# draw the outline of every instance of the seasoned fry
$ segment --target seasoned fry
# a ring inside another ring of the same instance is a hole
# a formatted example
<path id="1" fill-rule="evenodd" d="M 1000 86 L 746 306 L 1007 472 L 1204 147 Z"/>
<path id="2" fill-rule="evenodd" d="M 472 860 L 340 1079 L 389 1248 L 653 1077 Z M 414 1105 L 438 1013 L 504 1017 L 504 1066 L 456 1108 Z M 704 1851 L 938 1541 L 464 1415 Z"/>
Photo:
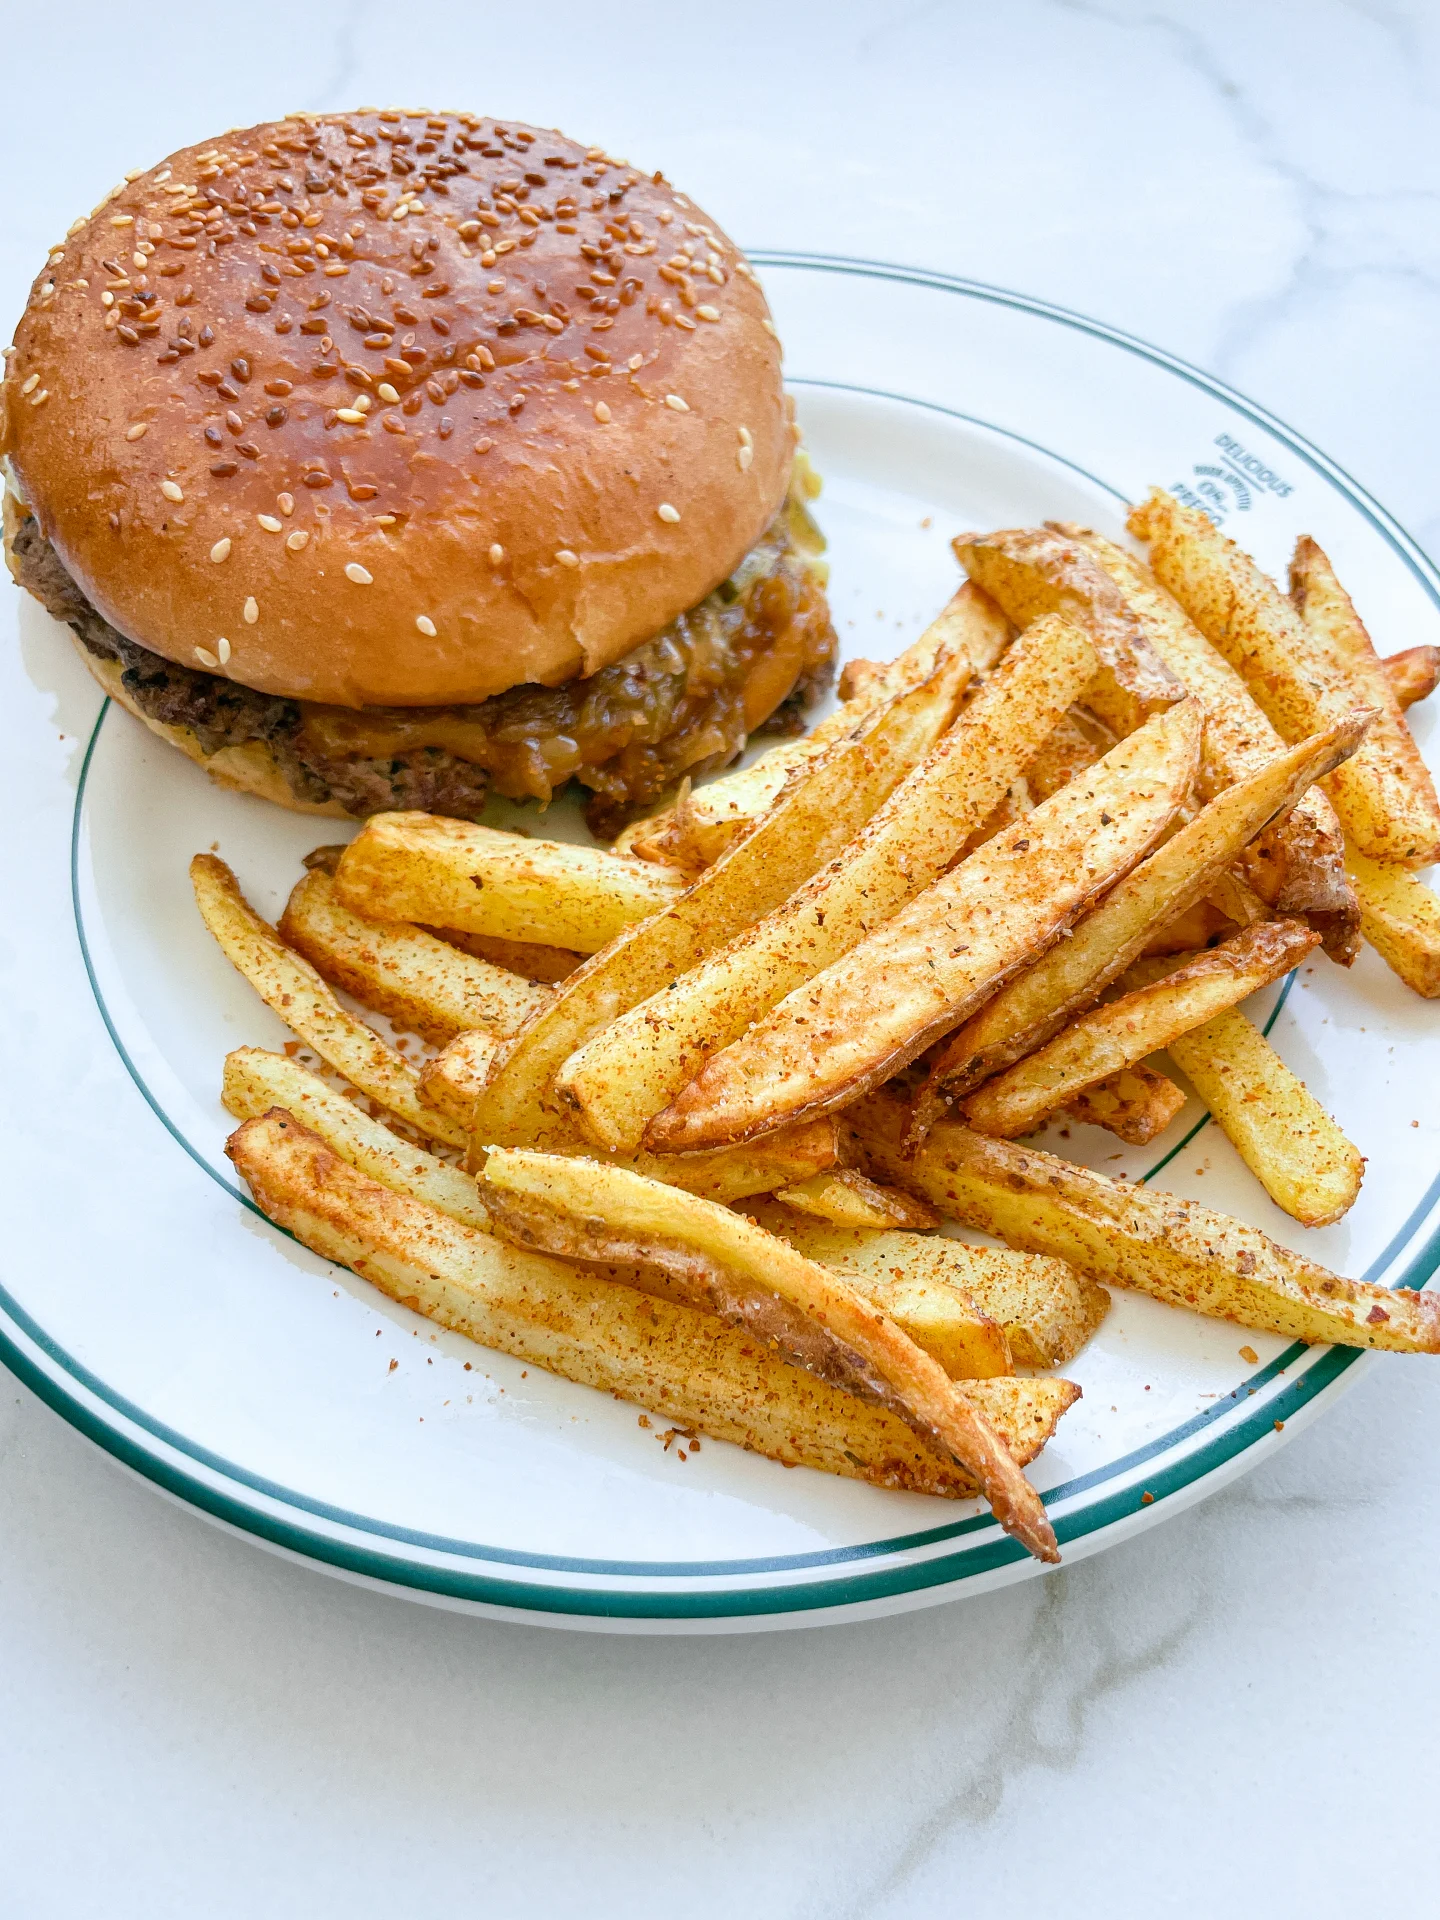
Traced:
<path id="1" fill-rule="evenodd" d="M 838 1157 L 835 1122 L 824 1118 L 787 1128 L 751 1146 L 677 1158 L 638 1153 L 614 1161 L 724 1204 L 786 1187 L 832 1170 Z M 421 1098 L 467 1130 L 496 1056 L 496 1044 L 486 1034 L 463 1034 L 420 1071 Z M 547 1151 L 588 1155 L 596 1150 L 576 1129 L 557 1124 L 541 1136 Z"/>
<path id="2" fill-rule="evenodd" d="M 584 964 L 586 956 L 573 950 L 491 937 L 450 928 L 423 926 L 422 930 L 475 957 L 536 984 L 556 985 Z"/>
<path id="3" fill-rule="evenodd" d="M 419 1072 L 419 1097 L 435 1110 L 446 1115 L 468 1131 L 476 1100 L 494 1069 L 503 1045 L 501 1038 L 482 1029 L 469 1029 L 458 1034 L 435 1056 L 423 1063 Z"/>
<path id="4" fill-rule="evenodd" d="M 1109 1310 L 1110 1296 L 1063 1261 L 1042 1255 L 975 1247 L 950 1237 L 920 1237 L 903 1231 L 867 1232 L 796 1218 L 772 1200 L 756 1202 L 754 1212 L 760 1223 L 823 1265 L 843 1267 L 882 1309 L 903 1324 L 920 1345 L 928 1344 L 905 1314 L 909 1287 L 945 1289 L 1003 1330 L 1013 1364 L 1037 1367 L 1063 1366 L 1081 1350 Z"/>
<path id="5" fill-rule="evenodd" d="M 630 929 L 587 966 L 575 974 L 512 1043 L 476 1108 L 476 1143 L 539 1144 L 574 1126 L 573 1109 L 552 1087 L 553 1077 L 564 1061 L 600 1028 L 689 970 L 736 933 L 778 905 L 857 832 L 949 727 L 970 669 L 964 656 L 946 651 L 928 678 L 876 712 L 859 730 L 799 772 L 761 822 L 704 873 L 670 910 Z"/>
<path id="6" fill-rule="evenodd" d="M 1201 719 L 1197 704 L 1189 701 L 1149 720 L 1086 775 L 1037 808 L 1020 827 L 979 849 L 835 964 L 787 996 L 741 1039 L 717 1053 L 646 1131 L 651 1150 L 673 1152 L 737 1143 L 805 1115 L 831 1110 L 900 1070 L 1035 954 L 1053 943 L 1096 896 L 1145 856 L 1188 796 L 1198 755 Z"/>
<path id="7" fill-rule="evenodd" d="M 904 1149 L 911 1119 L 904 1101 L 888 1089 L 867 1099 L 852 1116 L 874 1174 L 916 1188 L 945 1214 L 1024 1250 L 1056 1255 L 1094 1279 L 1138 1289 L 1167 1303 L 1309 1343 L 1382 1348 L 1402 1352 L 1440 1352 L 1440 1296 L 1342 1278 L 1272 1242 L 1256 1229 L 1170 1193 L 1108 1179 L 1035 1149 L 985 1137 L 955 1122 L 940 1122 L 913 1158 Z"/>
<path id="8" fill-rule="evenodd" d="M 1384 657 L 1380 662 L 1399 705 L 1404 709 L 1428 698 L 1440 682 L 1440 647 L 1432 645 L 1419 645 Z"/>
<path id="9" fill-rule="evenodd" d="M 777 799 L 791 773 L 810 764 L 876 714 L 886 703 L 916 688 L 931 676 L 943 653 L 958 653 L 978 673 L 993 667 L 1014 633 L 1007 619 L 978 589 L 962 587 L 916 642 L 890 663 L 852 662 L 842 680 L 840 706 L 803 738 L 774 747 L 752 764 L 692 789 L 685 787 L 675 806 L 646 823 L 647 831 L 630 843 L 645 858 L 671 860 L 693 872 L 704 869 L 746 834 Z"/>
<path id="10" fill-rule="evenodd" d="M 1066 1112 L 1077 1121 L 1102 1127 L 1130 1145 L 1147 1145 L 1161 1133 L 1185 1106 L 1185 1094 L 1165 1075 L 1139 1061 L 1116 1074 L 1096 1082 L 1066 1100 Z"/>
<path id="11" fill-rule="evenodd" d="M 1078 705 L 1071 707 L 1025 770 L 1025 779 L 1032 804 L 1039 804 L 1098 762 L 1116 743 L 1115 733 L 1086 709 Z"/>
<path id="12" fill-rule="evenodd" d="M 1366 745 L 1327 781 L 1327 789 L 1348 836 L 1366 855 L 1414 868 L 1440 859 L 1440 805 L 1372 649 L 1320 550 L 1308 542 L 1297 554 L 1296 588 L 1316 606 L 1315 621 L 1305 620 L 1277 585 L 1206 517 L 1157 489 L 1130 517 L 1131 530 L 1150 542 L 1152 569 L 1210 642 L 1229 660 L 1282 736 L 1293 741 L 1313 733 L 1360 704 L 1378 708 Z M 1343 628 L 1346 638 L 1338 647 L 1333 635 Z"/>
<path id="13" fill-rule="evenodd" d="M 1096 1082 L 1124 1071 L 1291 970 L 1319 943 L 1319 936 L 1299 921 L 1277 921 L 1253 927 L 1154 980 L 1084 1014 L 1044 1046 L 968 1096 L 963 1109 L 969 1125 L 982 1134 L 1011 1139 L 1035 1131 L 1047 1115 Z"/>
<path id="14" fill-rule="evenodd" d="M 1016 825 L 1033 811 L 1034 803 L 1026 780 L 1022 777 L 1012 782 L 995 806 L 966 839 L 961 850 L 962 856 L 967 855 L 979 846 Z"/>
<path id="15" fill-rule="evenodd" d="M 757 1224 L 809 1259 L 835 1272 L 941 1365 L 952 1380 L 996 1377 L 1013 1374 L 1015 1365 L 1005 1330 L 964 1290 L 960 1260 L 926 1260 L 927 1240 L 905 1231 L 863 1231 L 800 1217 L 772 1201 L 759 1201 L 748 1211 Z M 959 1244 L 944 1240 L 938 1244 L 947 1249 Z"/>
<path id="16" fill-rule="evenodd" d="M 928 1231 L 939 1226 L 939 1216 L 923 1201 L 899 1189 L 880 1186 L 858 1171 L 844 1168 L 818 1174 L 780 1190 L 776 1197 L 790 1208 L 843 1227 L 874 1230 L 901 1229 Z"/>
<path id="17" fill-rule="evenodd" d="M 1143 950 L 1147 954 L 1162 955 L 1195 951 L 1229 936 L 1237 930 L 1236 924 L 1216 907 L 1212 898 L 1206 897 L 1165 923 L 1148 939 Z"/>
<path id="18" fill-rule="evenodd" d="M 405 1141 L 385 1125 L 361 1113 L 351 1100 L 332 1089 L 317 1075 L 286 1056 L 254 1047 L 233 1050 L 225 1059 L 221 1100 L 238 1122 L 252 1119 L 280 1106 L 320 1137 L 333 1151 L 370 1178 L 432 1206 L 484 1232 L 489 1222 L 473 1177 Z"/>
<path id="19" fill-rule="evenodd" d="M 1094 646 L 1101 668 L 1087 695 L 1087 706 L 1120 737 L 1130 734 L 1147 718 L 1184 699 L 1185 689 L 1150 645 L 1142 627 L 1111 580 L 1086 551 L 1052 528 L 1036 528 L 957 537 L 952 544 L 962 567 L 1021 628 L 1046 615 L 1062 614 L 1080 626 Z"/>
<path id="20" fill-rule="evenodd" d="M 1073 935 L 1006 986 L 948 1042 L 935 1061 L 916 1112 L 918 1132 L 943 1110 L 944 1095 L 958 1096 L 1042 1045 L 1074 1015 L 1092 1003 L 1147 946 L 1156 933 L 1207 894 L 1253 836 L 1306 792 L 1318 774 L 1339 763 L 1363 735 L 1364 717 L 1354 717 L 1299 747 L 1280 750 L 1271 762 L 1217 797 L 1119 885 L 1078 926 Z"/>
<path id="21" fill-rule="evenodd" d="M 1206 709 L 1206 725 L 1199 786 L 1202 801 L 1263 768 L 1283 749 L 1284 741 L 1256 703 L 1241 677 L 1196 627 L 1178 603 L 1132 554 L 1088 530 L 1065 525 L 1056 529 L 1085 548 L 1114 581 L 1155 651 Z M 1317 789 L 1302 796 L 1287 815 L 1258 839 L 1243 857 L 1244 876 L 1279 916 L 1307 918 L 1324 936 L 1328 955 L 1347 965 L 1358 949 L 1358 908 L 1344 874 L 1342 833 L 1325 792 Z"/>
<path id="22" fill-rule="evenodd" d="M 471 957 L 413 925 L 364 921 L 338 900 L 331 875 L 319 869 L 308 872 L 293 890 L 277 930 L 286 944 L 309 960 L 323 976 L 364 1003 L 441 1047 L 466 1028 L 486 1027 L 498 1034 L 513 1034 L 530 1014 L 549 1001 L 549 991 L 487 962 Z"/>
<path id="23" fill-rule="evenodd" d="M 1365 1160 L 1318 1101 L 1280 1059 L 1266 1039 L 1241 1011 L 1232 1008 L 1169 1043 L 1169 1053 L 1274 1202 L 1307 1227 L 1329 1225 L 1342 1218 L 1358 1198 Z"/>
<path id="24" fill-rule="evenodd" d="M 373 815 L 342 854 L 335 873 L 336 896 L 354 912 L 372 920 L 397 920 L 450 927 L 483 935 L 592 952 L 631 925 L 674 903 L 687 885 L 686 875 L 645 861 L 621 858 L 599 849 L 534 840 L 452 819 L 415 812 Z"/>
<path id="25" fill-rule="evenodd" d="M 191 860 L 190 873 L 202 919 L 228 958 L 294 1033 L 362 1092 L 427 1136 L 456 1146 L 465 1144 L 465 1131 L 427 1106 L 420 1098 L 417 1070 L 368 1026 L 347 1012 L 312 966 L 283 943 L 274 930 L 246 901 L 231 870 L 219 858 L 203 853 Z"/>
<path id="26" fill-rule="evenodd" d="M 1348 765 L 1330 778 L 1330 788 L 1348 837 L 1369 858 L 1410 868 L 1427 866 L 1440 856 L 1440 806 L 1433 779 L 1413 738 L 1391 681 L 1349 596 L 1317 542 L 1305 535 L 1297 542 L 1290 570 L 1291 597 L 1313 642 L 1309 657 L 1291 661 L 1301 689 L 1298 710 L 1332 708 L 1347 699 L 1375 707 L 1377 715 L 1363 748 Z M 1320 677 L 1327 666 L 1334 678 L 1326 687 Z"/>
<path id="27" fill-rule="evenodd" d="M 930 1450 L 899 1418 L 788 1364 L 758 1338 L 717 1323 L 713 1316 L 506 1244 L 367 1176 L 290 1116 L 274 1110 L 239 1127 L 226 1149 L 268 1216 L 323 1257 L 348 1266 L 392 1299 L 493 1349 L 626 1399 L 678 1423 L 793 1465 L 805 1465 L 879 1485 L 965 1498 L 977 1489 L 961 1468 Z M 1021 1465 L 1034 1458 L 1079 1390 L 1065 1381 L 1000 1378 L 950 1389 L 996 1429 Z"/>
<path id="28" fill-rule="evenodd" d="M 1015 645 L 925 760 L 896 788 L 855 839 L 766 918 L 747 927 L 695 969 L 624 1013 L 567 1060 L 555 1078 L 556 1090 L 581 1110 L 587 1130 L 608 1149 L 638 1147 L 650 1121 L 700 1069 L 707 1055 L 729 1044 L 791 992 L 842 957 L 936 879 L 1096 671 L 1094 652 L 1077 627 L 1053 618 L 1039 623 Z"/>
<path id="29" fill-rule="evenodd" d="M 1349 852 L 1349 868 L 1359 897 L 1363 935 L 1387 964 L 1411 990 L 1427 998 L 1440 998 L 1440 899 L 1430 887 L 1402 869 L 1382 866 L 1352 848 Z"/>
<path id="30" fill-rule="evenodd" d="M 794 1252 L 789 1245 L 730 1211 L 631 1172 L 594 1162 L 501 1148 L 490 1155 L 480 1192 L 497 1231 L 523 1244 L 594 1262 L 654 1265 L 694 1288 L 695 1297 L 725 1318 L 776 1340 L 787 1353 L 823 1379 L 884 1405 L 914 1427 L 926 1443 L 951 1456 L 976 1478 L 1001 1525 L 1041 1560 L 1058 1561 L 1058 1548 L 1042 1503 L 975 1405 L 957 1394 L 942 1368 L 840 1276 Z"/>

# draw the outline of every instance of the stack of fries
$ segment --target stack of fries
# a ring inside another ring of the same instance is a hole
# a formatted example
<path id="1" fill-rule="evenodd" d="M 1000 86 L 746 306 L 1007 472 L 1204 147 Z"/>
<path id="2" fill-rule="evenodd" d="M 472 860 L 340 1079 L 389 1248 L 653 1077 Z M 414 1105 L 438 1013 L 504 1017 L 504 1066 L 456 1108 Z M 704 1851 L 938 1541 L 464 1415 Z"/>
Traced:
<path id="1" fill-rule="evenodd" d="M 1109 1308 L 1108 1283 L 1287 1338 L 1440 1352 L 1440 1302 L 1338 1277 L 1247 1226 L 1165 1193 L 1115 1182 L 1016 1140 L 1067 1114 L 1143 1144 L 1172 1121 L 1185 1097 L 1155 1056 L 1183 1071 L 1275 1203 L 1308 1226 L 1339 1220 L 1359 1192 L 1363 1158 L 1239 1008 L 1317 948 L 1349 965 L 1363 936 L 1417 993 L 1440 996 L 1440 904 L 1413 872 L 1440 857 L 1440 804 L 1403 716 L 1440 678 L 1440 652 L 1421 647 L 1382 661 L 1321 550 L 1301 540 L 1288 597 L 1208 521 L 1158 491 L 1130 517 L 1152 564 L 1087 531 L 1058 525 L 956 540 L 968 581 L 918 642 L 891 665 L 851 664 L 838 711 L 814 731 L 635 826 L 614 849 L 576 848 L 415 814 L 377 816 L 349 846 L 312 854 L 277 929 L 254 914 L 223 862 L 202 854 L 191 869 L 202 916 L 230 959 L 350 1094 L 286 1056 L 243 1047 L 225 1062 L 231 1156 L 272 1219 L 404 1304 L 489 1345 L 778 1460 L 955 1498 L 981 1493 L 1005 1528 L 1043 1560 L 1059 1556 L 1045 1508 L 1023 1473 L 1079 1390 L 1050 1371 L 1071 1361 Z M 336 989 L 429 1043 L 419 1062 L 345 1007 Z M 934 1232 L 947 1218 L 995 1237 L 991 1250 Z"/>

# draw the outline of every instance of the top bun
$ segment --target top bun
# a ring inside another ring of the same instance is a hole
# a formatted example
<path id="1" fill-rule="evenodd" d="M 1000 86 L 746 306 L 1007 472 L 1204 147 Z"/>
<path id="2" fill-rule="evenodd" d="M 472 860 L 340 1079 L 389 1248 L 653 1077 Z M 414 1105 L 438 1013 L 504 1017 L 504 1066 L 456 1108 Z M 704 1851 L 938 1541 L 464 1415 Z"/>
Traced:
<path id="1" fill-rule="evenodd" d="M 695 604 L 731 573 L 781 505 L 793 450 L 774 331 L 754 274 L 727 236 L 668 184 L 555 134 L 469 114 L 370 112 L 284 119 L 189 149 L 127 181 L 58 245 L 32 290 L 0 392 L 0 440 L 17 484 L 73 577 L 112 626 L 146 648 L 270 693 L 347 706 L 474 703 L 524 682 L 556 683 L 606 666 Z"/>

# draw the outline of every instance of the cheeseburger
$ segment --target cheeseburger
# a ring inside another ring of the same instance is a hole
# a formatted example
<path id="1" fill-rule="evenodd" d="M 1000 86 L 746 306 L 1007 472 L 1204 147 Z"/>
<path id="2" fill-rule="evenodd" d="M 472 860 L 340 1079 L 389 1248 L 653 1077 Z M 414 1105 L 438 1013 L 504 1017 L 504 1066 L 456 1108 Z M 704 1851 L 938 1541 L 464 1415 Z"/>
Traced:
<path id="1" fill-rule="evenodd" d="M 0 387 L 7 559 L 17 580 L 71 631 L 105 692 L 226 784 L 304 811 L 355 816 L 397 807 L 474 818 L 490 790 L 543 801 L 572 777 L 588 787 L 591 827 L 610 834 L 684 775 L 726 763 L 757 727 L 786 728 L 831 672 L 835 647 L 771 318 L 751 267 L 715 222 L 666 182 L 550 132 L 462 113 L 363 112 L 288 119 L 223 136 L 132 176 L 55 248 L 33 288 Z"/>

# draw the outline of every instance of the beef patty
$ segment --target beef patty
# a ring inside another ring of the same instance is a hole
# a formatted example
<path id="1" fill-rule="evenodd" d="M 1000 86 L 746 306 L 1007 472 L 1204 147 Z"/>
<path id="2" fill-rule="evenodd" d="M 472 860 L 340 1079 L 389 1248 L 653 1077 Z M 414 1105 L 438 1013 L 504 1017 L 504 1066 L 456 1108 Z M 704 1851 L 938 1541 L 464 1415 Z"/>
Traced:
<path id="1" fill-rule="evenodd" d="M 477 819 L 490 791 L 545 802 L 572 777 L 591 790 L 585 819 L 596 836 L 610 838 L 682 778 L 728 764 L 753 732 L 798 732 L 803 708 L 830 683 L 837 645 L 815 557 L 824 543 L 794 494 L 737 572 L 696 607 L 612 666 L 555 688 L 527 684 L 468 707 L 343 709 L 263 694 L 218 675 L 176 664 L 121 635 L 94 609 L 32 516 L 21 520 L 8 543 L 16 579 L 97 658 L 118 663 L 127 695 L 147 718 L 190 731 L 205 754 L 258 741 L 266 744 L 299 800 L 336 804 L 356 818 L 395 808 Z"/>

